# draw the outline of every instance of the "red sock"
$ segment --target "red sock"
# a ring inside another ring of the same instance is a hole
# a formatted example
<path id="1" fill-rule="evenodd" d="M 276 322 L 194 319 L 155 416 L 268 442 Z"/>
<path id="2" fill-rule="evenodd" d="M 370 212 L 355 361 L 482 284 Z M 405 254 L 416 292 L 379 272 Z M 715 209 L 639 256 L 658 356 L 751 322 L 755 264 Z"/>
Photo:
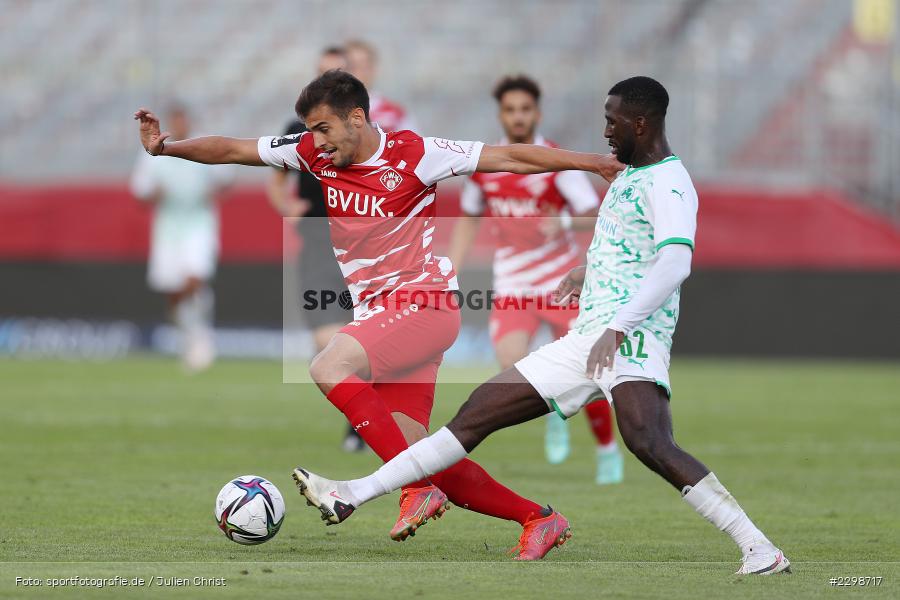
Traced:
<path id="1" fill-rule="evenodd" d="M 614 441 L 613 425 L 611 409 L 608 401 L 604 399 L 600 399 L 586 405 L 585 410 L 590 426 L 598 444 L 607 445 Z"/>
<path id="2" fill-rule="evenodd" d="M 386 462 L 407 448 L 408 444 L 381 396 L 375 390 L 370 383 L 362 380 L 353 374 L 334 387 L 328 395 L 329 401 L 345 415 L 351 425 L 381 459 Z"/>
<path id="3" fill-rule="evenodd" d="M 495 480 L 478 464 L 468 459 L 464 459 L 448 469 L 431 477 L 431 481 L 445 493 L 454 504 L 472 511 L 499 518 L 516 521 L 523 525 L 532 515 L 539 514 L 543 507 L 518 495 Z"/>
<path id="4" fill-rule="evenodd" d="M 344 414 L 351 425 L 363 439 L 385 463 L 409 447 L 404 436 L 383 399 L 371 385 L 353 374 L 335 386 L 327 396 L 330 402 Z M 424 480 L 404 487 L 421 487 L 430 483 Z"/>

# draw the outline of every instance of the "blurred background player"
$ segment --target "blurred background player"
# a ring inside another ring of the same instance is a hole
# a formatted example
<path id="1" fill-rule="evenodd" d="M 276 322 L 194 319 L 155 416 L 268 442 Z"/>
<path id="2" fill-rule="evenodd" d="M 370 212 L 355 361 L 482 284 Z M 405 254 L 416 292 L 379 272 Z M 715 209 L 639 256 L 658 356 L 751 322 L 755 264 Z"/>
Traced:
<path id="1" fill-rule="evenodd" d="M 267 195 L 272 206 L 284 217 L 296 219 L 298 233 L 304 243 L 299 258 L 300 280 L 304 290 L 316 290 L 318 298 L 323 299 L 325 293 L 331 292 L 334 299 L 348 292 L 334 255 L 322 187 L 315 176 L 307 172 L 297 171 L 297 187 L 289 186 L 288 181 L 292 176 L 290 171 L 273 169 L 267 184 Z M 312 332 L 317 354 L 322 351 L 334 335 L 351 320 L 352 312 L 349 305 L 338 302 L 323 302 L 313 309 L 304 311 L 305 322 Z M 318 76 L 332 69 L 347 70 L 347 60 L 343 48 L 332 46 L 322 51 L 317 68 Z M 355 452 L 365 450 L 366 444 L 352 427 L 348 425 L 342 445 L 344 451 Z M 304 124 L 296 116 L 288 123 L 283 135 L 298 135 L 307 130 Z"/>
<path id="2" fill-rule="evenodd" d="M 345 43 L 344 50 L 347 59 L 349 72 L 359 79 L 369 91 L 370 99 L 369 115 L 373 123 L 377 123 L 381 129 L 388 133 L 396 131 L 416 129 L 414 121 L 404 107 L 386 98 L 373 88 L 377 75 L 377 68 L 378 56 L 374 46 L 362 40 L 350 40 Z"/>
<path id="3" fill-rule="evenodd" d="M 542 325 L 549 326 L 554 340 L 565 335 L 578 314 L 577 304 L 559 306 L 551 301 L 551 294 L 565 274 L 581 263 L 584 252 L 577 244 L 572 228 L 592 230 L 600 203 L 597 193 L 583 171 L 565 171 L 532 175 L 519 175 L 511 173 L 476 173 L 465 182 L 461 198 L 462 214 L 454 230 L 450 253 L 451 263 L 461 266 L 476 236 L 481 216 L 489 217 L 493 236 L 497 243 L 493 265 L 493 288 L 496 298 L 491 310 L 489 328 L 496 355 L 503 371 L 528 354 L 530 346 Z M 502 78 L 494 88 L 493 95 L 499 106 L 498 118 L 506 134 L 499 144 L 523 143 L 557 147 L 536 131 L 541 119 L 539 85 L 524 74 Z M 596 482 L 601 485 L 621 482 L 623 477 L 623 457 L 616 444 L 609 402 L 599 394 L 597 399 L 586 406 L 586 414 L 597 443 L 597 463 Z M 548 414 L 545 444 L 546 459 L 554 465 L 563 462 L 570 453 L 568 423 L 555 411 Z"/>
<path id="4" fill-rule="evenodd" d="M 166 157 L 161 161 L 143 153 L 138 160 L 131 179 L 131 191 L 135 197 L 154 206 L 149 263 L 147 278 L 150 288 L 166 295 L 172 319 L 182 334 L 182 359 L 184 367 L 191 372 L 201 371 L 211 366 L 215 356 L 213 326 L 214 295 L 210 284 L 215 272 L 219 248 L 219 227 L 217 197 L 230 182 L 232 175 L 230 168 L 222 165 L 203 165 Z M 190 135 L 191 123 L 187 107 L 177 102 L 172 104 L 166 112 L 173 140 L 185 139 Z"/>

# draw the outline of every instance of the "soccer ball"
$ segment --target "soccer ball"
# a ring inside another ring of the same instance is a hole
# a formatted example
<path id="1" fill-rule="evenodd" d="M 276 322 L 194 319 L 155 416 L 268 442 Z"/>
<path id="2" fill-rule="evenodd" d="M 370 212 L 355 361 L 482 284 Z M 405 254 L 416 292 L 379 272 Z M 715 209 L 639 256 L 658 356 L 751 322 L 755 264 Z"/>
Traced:
<path id="1" fill-rule="evenodd" d="M 225 485 L 217 496 L 214 513 L 218 525 L 228 539 L 241 544 L 249 545 L 260 544 L 274 537 L 282 525 L 285 513 L 285 505 L 281 494 L 274 484 L 263 478 L 252 475 L 244 475 L 236 478 Z"/>

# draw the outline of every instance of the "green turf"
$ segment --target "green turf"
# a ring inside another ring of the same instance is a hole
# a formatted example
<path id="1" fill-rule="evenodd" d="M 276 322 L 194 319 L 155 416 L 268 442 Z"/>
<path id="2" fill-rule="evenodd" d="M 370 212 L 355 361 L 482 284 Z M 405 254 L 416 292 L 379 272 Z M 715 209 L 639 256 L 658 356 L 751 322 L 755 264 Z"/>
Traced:
<path id="1" fill-rule="evenodd" d="M 202 376 L 183 377 L 173 362 L 144 357 L 115 363 L 0 360 L 0 454 L 5 491 L 0 522 L 0 597 L 75 597 L 72 590 L 15 586 L 15 577 L 225 577 L 227 588 L 77 588 L 77 597 L 150 597 L 169 592 L 186 597 L 244 597 L 264 590 L 267 597 L 365 598 L 444 597 L 460 598 L 537 597 L 762 597 L 817 598 L 826 594 L 897 597 L 900 585 L 900 367 L 889 363 L 709 361 L 676 359 L 672 374 L 676 439 L 709 466 L 795 564 L 794 576 L 749 579 L 732 576 L 740 558 L 729 539 L 696 516 L 665 483 L 629 458 L 624 485 L 599 488 L 592 483 L 593 457 L 584 418 L 572 419 L 575 450 L 566 464 L 551 468 L 542 458 L 542 422 L 495 434 L 473 456 L 503 482 L 538 501 L 551 503 L 571 520 L 576 537 L 539 564 L 515 564 L 504 553 L 516 543 L 519 527 L 454 508 L 443 520 L 425 527 L 414 540 L 398 545 L 386 537 L 396 512 L 396 495 L 369 504 L 344 525 L 326 529 L 295 492 L 288 473 L 299 462 L 333 477 L 362 475 L 378 465 L 373 454 L 349 455 L 337 451 L 342 425 L 334 410 L 311 385 L 282 385 L 280 364 L 224 361 Z M 225 540 L 211 515 L 215 493 L 233 476 L 250 473 L 270 478 L 284 493 L 289 512 L 279 536 L 267 544 L 246 548 Z M 440 387 L 434 421 L 447 421 L 473 385 L 453 384 Z M 884 576 L 880 588 L 831 588 L 830 576 Z"/>

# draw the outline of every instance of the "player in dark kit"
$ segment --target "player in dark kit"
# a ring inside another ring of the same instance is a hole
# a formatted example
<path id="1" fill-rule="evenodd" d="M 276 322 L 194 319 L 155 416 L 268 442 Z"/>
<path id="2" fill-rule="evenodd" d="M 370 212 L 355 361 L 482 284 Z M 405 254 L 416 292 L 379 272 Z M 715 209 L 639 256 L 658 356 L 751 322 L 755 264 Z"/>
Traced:
<path id="1" fill-rule="evenodd" d="M 586 154 L 523 144 L 487 146 L 482 143 L 422 137 L 408 130 L 387 134 L 369 121 L 367 90 L 355 77 L 340 71 L 329 71 L 303 88 L 295 109 L 310 130 L 296 137 L 268 136 L 253 140 L 213 136 L 168 143 L 156 117 L 146 109 L 137 110 L 142 143 L 149 154 L 172 156 L 203 163 L 231 163 L 308 171 L 320 179 L 326 200 L 334 250 L 354 304 L 355 319 L 335 335 L 310 366 L 311 376 L 328 399 L 345 415 L 380 458 L 387 461 L 427 434 L 437 372 L 444 353 L 457 337 L 460 322 L 455 271 L 448 258 L 433 256 L 432 243 L 436 217 L 435 198 L 437 182 L 452 176 L 483 172 L 535 173 L 568 170 L 588 170 L 611 180 L 623 166 L 611 155 Z M 520 523 L 523 528 L 516 556 L 520 560 L 539 559 L 570 536 L 568 521 L 560 514 L 522 497 L 495 481 L 478 464 L 466 459 L 437 476 L 407 483 L 401 495 L 401 513 L 390 537 L 403 541 L 431 517 L 441 516 L 450 501 L 474 511 Z"/>

